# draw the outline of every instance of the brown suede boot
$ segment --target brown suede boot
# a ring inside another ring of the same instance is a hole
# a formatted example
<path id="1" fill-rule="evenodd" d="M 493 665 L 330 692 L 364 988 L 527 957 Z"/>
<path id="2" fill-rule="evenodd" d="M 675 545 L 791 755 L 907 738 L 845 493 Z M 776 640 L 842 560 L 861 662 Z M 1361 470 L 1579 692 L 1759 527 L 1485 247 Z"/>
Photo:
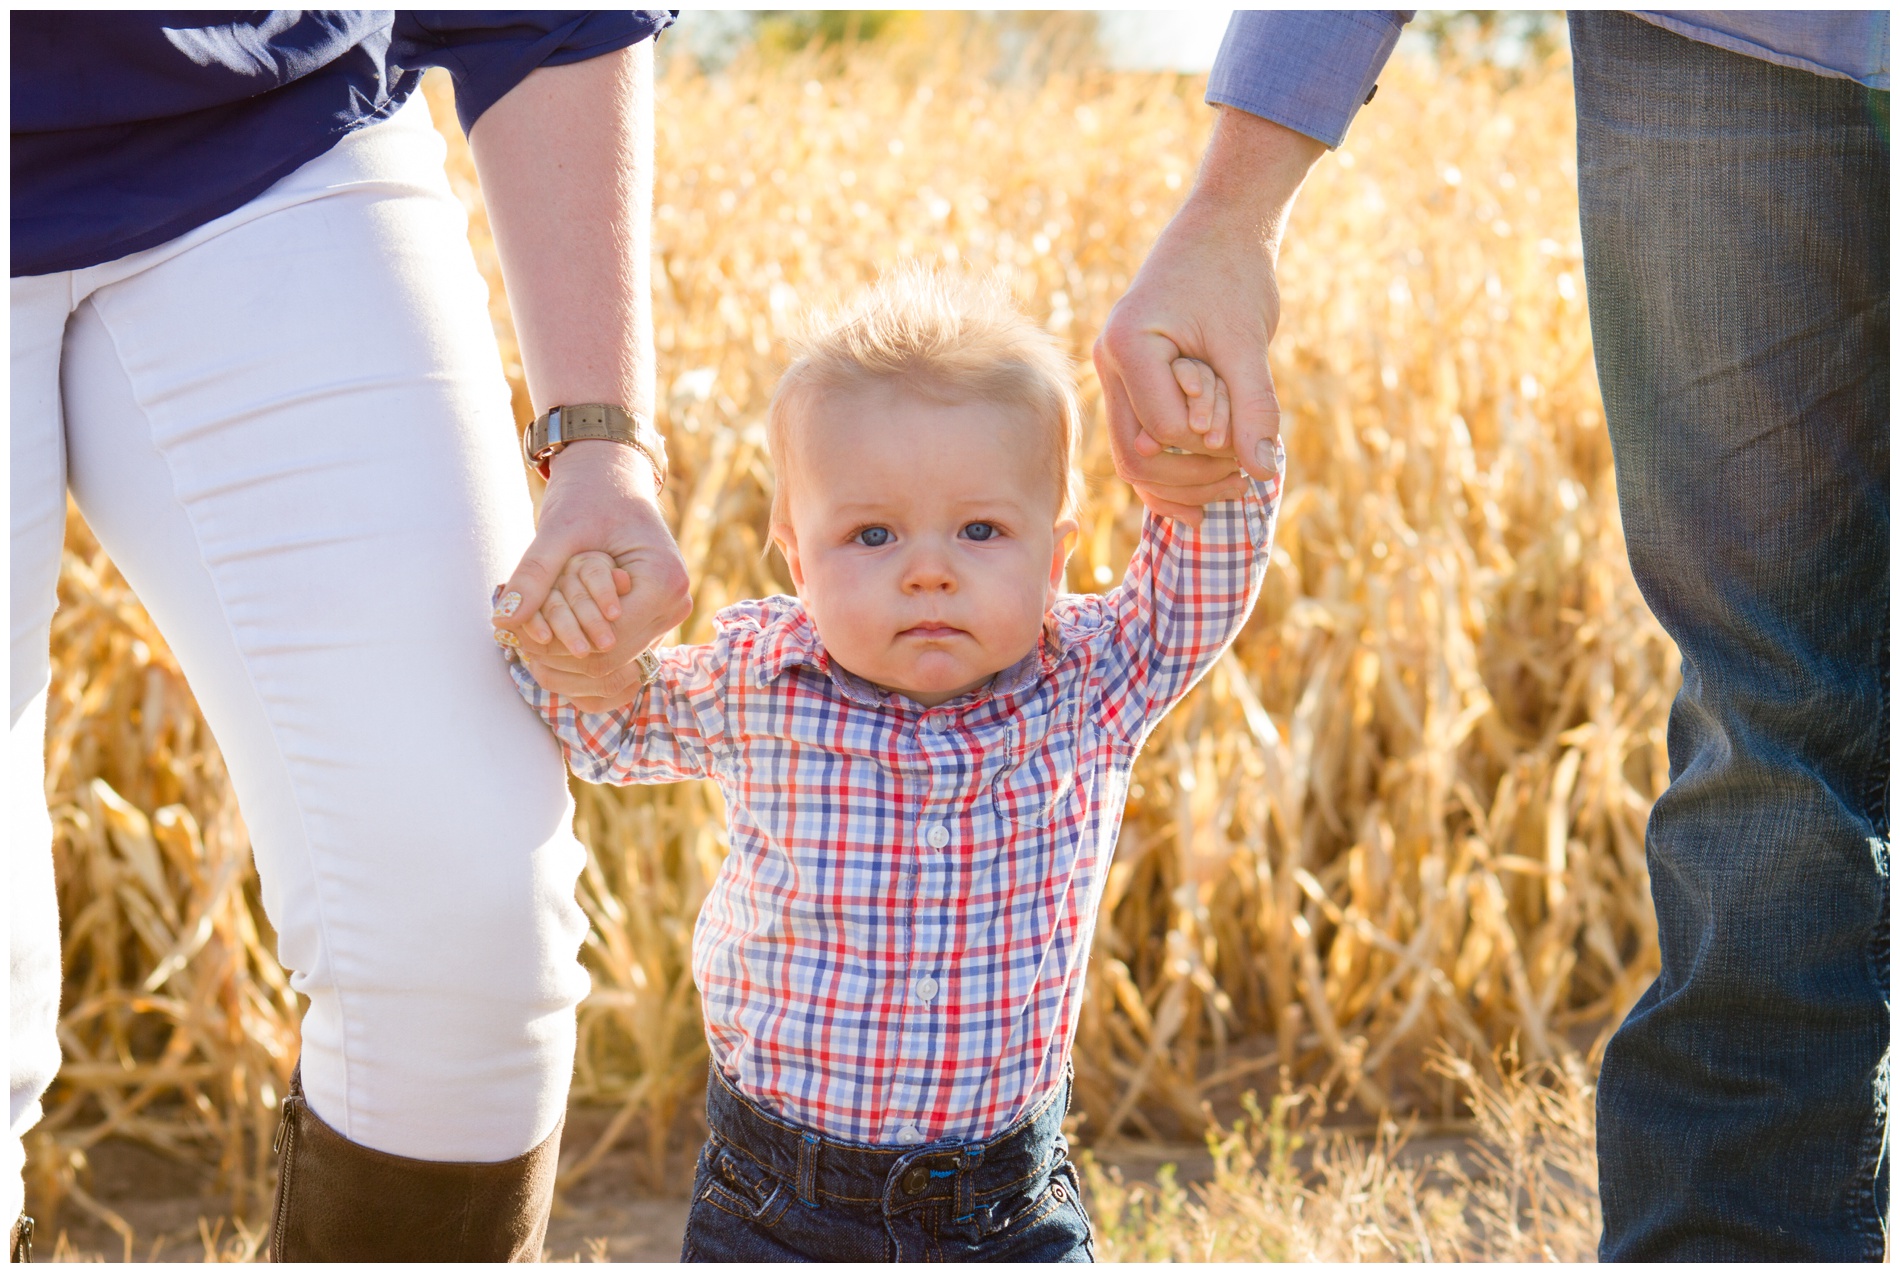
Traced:
<path id="1" fill-rule="evenodd" d="M 559 1125 L 541 1144 L 517 1158 L 495 1163 L 446 1163 L 400 1157 L 353 1143 L 318 1119 L 303 1098 L 299 1074 L 294 1074 L 278 1135 L 280 1174 L 270 1247 L 272 1262 L 534 1262 L 540 1259 L 552 1201 L 561 1132 Z"/>
<path id="2" fill-rule="evenodd" d="M 13 1225 L 10 1237 L 9 1254 L 9 1263 L 32 1263 L 32 1239 L 35 1225 L 32 1218 L 22 1213 Z"/>

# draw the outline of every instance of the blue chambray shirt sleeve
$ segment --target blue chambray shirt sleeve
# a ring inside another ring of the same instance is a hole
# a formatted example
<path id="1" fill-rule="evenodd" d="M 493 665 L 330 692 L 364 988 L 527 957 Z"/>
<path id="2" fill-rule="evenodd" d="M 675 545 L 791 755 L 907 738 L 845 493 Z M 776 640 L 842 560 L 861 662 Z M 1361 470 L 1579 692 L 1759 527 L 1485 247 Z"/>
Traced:
<path id="1" fill-rule="evenodd" d="M 1205 100 L 1212 105 L 1227 105 L 1276 122 L 1337 148 L 1375 84 L 1413 11 L 1272 11 L 1236 11 L 1229 23 L 1209 79 Z"/>

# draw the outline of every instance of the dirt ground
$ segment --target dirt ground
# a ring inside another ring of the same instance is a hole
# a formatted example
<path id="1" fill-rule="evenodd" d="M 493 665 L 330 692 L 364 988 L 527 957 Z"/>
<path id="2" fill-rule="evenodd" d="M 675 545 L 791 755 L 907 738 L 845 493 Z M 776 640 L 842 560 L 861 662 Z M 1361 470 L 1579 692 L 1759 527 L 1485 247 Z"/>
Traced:
<path id="1" fill-rule="evenodd" d="M 132 1142 L 108 1140 L 89 1152 L 90 1171 L 86 1186 L 97 1201 L 118 1216 L 131 1232 L 130 1258 L 136 1261 L 201 1262 L 214 1251 L 218 1259 L 261 1258 L 262 1218 L 247 1226 L 236 1223 L 210 1169 L 197 1169 Z M 676 1144 L 658 1176 L 665 1183 L 656 1188 L 643 1146 L 622 1142 L 560 1198 L 549 1226 L 544 1259 L 561 1262 L 676 1262 L 684 1230 L 692 1166 L 698 1145 Z M 34 1255 L 37 1261 L 124 1261 L 128 1255 L 126 1234 L 70 1199 L 55 1218 L 38 1218 Z M 570 1163 L 592 1147 L 611 1118 L 613 1111 L 578 1105 L 570 1109 L 563 1142 Z"/>
<path id="2" fill-rule="evenodd" d="M 699 1132 L 679 1136 L 656 1173 L 642 1145 L 623 1140 L 581 1180 L 563 1192 L 549 1226 L 543 1259 L 552 1262 L 676 1262 L 681 1245 Z M 129 1229 L 131 1260 L 175 1262 L 261 1258 L 262 1224 L 241 1225 L 232 1220 L 227 1199 L 218 1195 L 213 1171 L 187 1166 L 136 1143 L 109 1140 L 91 1150 L 88 1188 L 101 1205 L 115 1213 Z M 42 1217 L 35 1238 L 36 1261 L 126 1261 L 128 1238 L 105 1220 L 70 1200 L 50 1223 Z M 1125 1142 L 1095 1152 L 1099 1162 L 1119 1168 L 1126 1180 L 1152 1181 L 1163 1164 L 1173 1163 L 1182 1185 L 1208 1180 L 1213 1163 L 1203 1146 Z M 594 1145 L 613 1115 L 611 1110 L 577 1104 L 569 1109 L 563 1155 L 572 1164 Z M 1426 1134 L 1409 1144 L 1407 1156 L 1465 1149 L 1463 1137 Z"/>
<path id="3" fill-rule="evenodd" d="M 672 1148 L 656 1183 L 643 1146 L 620 1143 L 583 1179 L 563 1193 L 549 1226 L 544 1259 L 557 1262 L 676 1262 L 685 1225 L 692 1168 L 698 1145 L 681 1142 Z M 135 1143 L 109 1140 L 91 1150 L 89 1188 L 95 1199 L 123 1220 L 131 1232 L 130 1256 L 134 1261 L 201 1262 L 210 1253 L 227 1260 L 258 1249 L 260 1226 L 239 1227 L 231 1218 L 227 1200 L 216 1194 L 214 1172 L 188 1166 Z M 103 1219 L 70 1200 L 50 1222 L 42 1219 L 35 1237 L 35 1260 L 123 1262 L 127 1257 L 127 1238 Z M 1126 1145 L 1098 1157 L 1121 1168 L 1127 1179 L 1151 1179 L 1163 1162 L 1174 1162 L 1183 1183 L 1208 1178 L 1212 1163 L 1201 1146 Z M 613 1111 L 578 1105 L 570 1110 L 564 1144 L 570 1162 L 594 1145 Z"/>

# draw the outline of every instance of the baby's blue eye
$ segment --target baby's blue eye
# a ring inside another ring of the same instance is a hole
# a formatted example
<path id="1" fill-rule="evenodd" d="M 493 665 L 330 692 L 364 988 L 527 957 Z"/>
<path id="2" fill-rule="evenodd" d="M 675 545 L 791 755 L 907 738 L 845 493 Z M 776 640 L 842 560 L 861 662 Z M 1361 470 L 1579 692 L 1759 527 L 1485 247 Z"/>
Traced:
<path id="1" fill-rule="evenodd" d="M 888 529 L 880 526 L 866 527 L 855 535 L 856 541 L 868 547 L 880 547 L 890 542 L 891 534 Z"/>
<path id="2" fill-rule="evenodd" d="M 967 524 L 963 529 L 964 536 L 979 542 L 990 540 L 998 534 L 997 528 L 991 523 L 978 521 Z"/>

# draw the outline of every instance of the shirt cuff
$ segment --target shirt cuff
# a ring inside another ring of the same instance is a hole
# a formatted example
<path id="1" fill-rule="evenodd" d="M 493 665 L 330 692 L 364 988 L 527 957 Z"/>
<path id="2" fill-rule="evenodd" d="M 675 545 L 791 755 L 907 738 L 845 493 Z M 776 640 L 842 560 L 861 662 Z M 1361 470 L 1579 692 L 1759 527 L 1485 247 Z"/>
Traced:
<path id="1" fill-rule="evenodd" d="M 1364 105 L 1413 11 L 1272 11 L 1237 11 L 1231 19 L 1211 73 L 1205 99 L 1209 104 L 1230 106 L 1289 127 L 1335 148 L 1341 143 L 1360 106 Z"/>

